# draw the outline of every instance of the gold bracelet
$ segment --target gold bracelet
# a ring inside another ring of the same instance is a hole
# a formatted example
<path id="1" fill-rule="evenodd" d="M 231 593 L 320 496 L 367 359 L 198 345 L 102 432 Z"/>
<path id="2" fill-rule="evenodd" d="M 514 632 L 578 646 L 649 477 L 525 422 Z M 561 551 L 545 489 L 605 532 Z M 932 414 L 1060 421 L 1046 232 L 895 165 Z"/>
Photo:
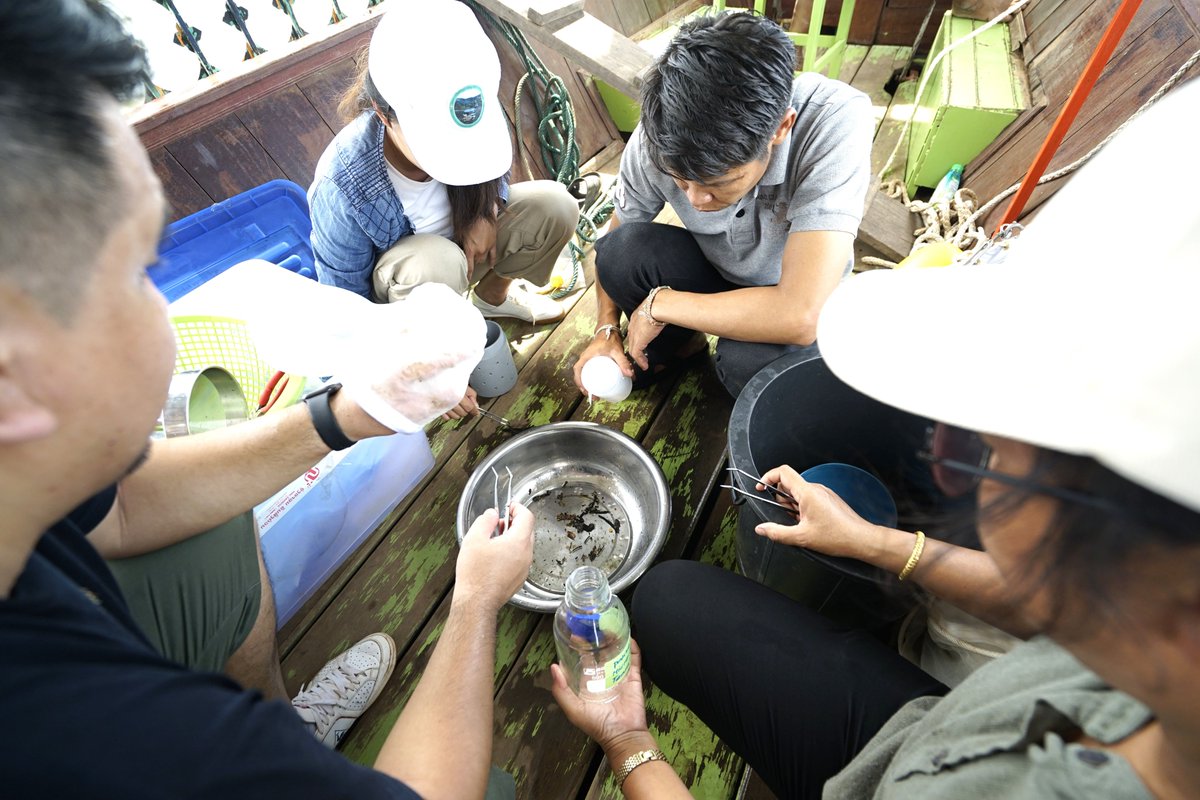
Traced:
<path id="1" fill-rule="evenodd" d="M 898 575 L 898 579 L 902 581 L 906 580 L 912 573 L 915 569 L 922 555 L 925 543 L 925 534 L 920 531 L 915 532 L 916 540 L 911 555 L 903 568 Z"/>
<path id="2" fill-rule="evenodd" d="M 665 756 L 657 747 L 640 751 L 630 756 L 612 770 L 619 789 L 632 771 L 643 764 L 653 761 L 667 761 Z"/>

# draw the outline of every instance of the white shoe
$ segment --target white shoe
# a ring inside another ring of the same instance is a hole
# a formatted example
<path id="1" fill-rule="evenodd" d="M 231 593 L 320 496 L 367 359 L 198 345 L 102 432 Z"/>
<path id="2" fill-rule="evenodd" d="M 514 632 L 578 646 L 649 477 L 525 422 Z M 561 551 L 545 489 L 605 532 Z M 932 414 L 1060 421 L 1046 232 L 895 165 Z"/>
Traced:
<path id="1" fill-rule="evenodd" d="M 328 747 L 335 748 L 360 715 L 376 700 L 392 673 L 396 660 L 396 648 L 391 636 L 377 632 L 365 638 L 326 664 L 292 701 L 293 707 L 319 740 Z"/>
<path id="2" fill-rule="evenodd" d="M 561 304 L 547 296 L 532 293 L 515 283 L 510 288 L 506 298 L 500 305 L 493 305 L 483 300 L 472 289 L 471 300 L 475 307 L 479 309 L 485 318 L 506 317 L 517 318 L 534 324 L 560 321 L 565 316 L 566 310 Z"/>

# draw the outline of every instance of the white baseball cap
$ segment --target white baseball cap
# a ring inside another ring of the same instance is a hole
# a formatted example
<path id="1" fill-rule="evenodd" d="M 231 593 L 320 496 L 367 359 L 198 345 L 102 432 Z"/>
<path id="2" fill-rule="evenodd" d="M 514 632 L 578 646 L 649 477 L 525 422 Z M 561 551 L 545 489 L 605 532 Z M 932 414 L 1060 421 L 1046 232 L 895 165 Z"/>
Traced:
<path id="1" fill-rule="evenodd" d="M 512 146 L 506 119 L 498 98 L 501 69 L 497 52 L 470 9 L 456 0 L 392 0 L 372 36 L 368 58 L 368 73 L 380 94 L 392 108 L 404 138 L 422 169 L 435 179 L 447 185 L 468 186 L 499 178 L 512 167 Z"/>
<path id="2" fill-rule="evenodd" d="M 830 369 L 849 385 L 890 405 L 947 423 L 1095 459 L 1118 474 L 1194 510 L 1200 510 L 1200 205 L 1193 196 L 1200 179 L 1200 157 L 1194 145 L 1196 110 L 1200 105 L 1200 80 L 1174 90 L 1116 138 L 1047 203 L 1014 244 L 1004 264 L 868 272 L 848 280 L 834 292 L 822 312 L 817 332 L 821 351 Z"/>

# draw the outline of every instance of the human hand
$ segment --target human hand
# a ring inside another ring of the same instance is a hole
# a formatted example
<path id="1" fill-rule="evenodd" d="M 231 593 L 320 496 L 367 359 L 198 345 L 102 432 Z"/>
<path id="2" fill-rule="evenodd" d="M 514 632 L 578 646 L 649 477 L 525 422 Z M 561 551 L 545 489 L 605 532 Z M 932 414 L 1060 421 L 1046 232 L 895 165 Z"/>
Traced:
<path id="1" fill-rule="evenodd" d="M 823 485 L 806 482 L 792 467 L 784 465 L 768 471 L 756 486 L 760 490 L 770 486 L 777 487 L 795 499 L 796 524 L 790 526 L 773 523 L 762 523 L 755 528 L 756 532 L 774 541 L 807 548 L 831 556 L 838 556 L 870 561 L 883 547 L 883 540 L 888 529 L 869 522 L 858 515 L 835 493 Z M 778 497 L 779 502 L 787 503 L 786 498 Z"/>
<path id="2" fill-rule="evenodd" d="M 667 326 L 651 322 L 642 312 L 643 304 L 630 315 L 625 344 L 631 358 L 644 370 L 649 370 L 650 367 L 646 353 L 646 349 L 650 344 L 663 330 Z"/>
<path id="3" fill-rule="evenodd" d="M 481 359 L 486 338 L 485 321 L 472 303 L 444 284 L 428 283 L 417 286 L 405 301 L 383 305 L 370 305 L 362 328 L 353 341 L 358 346 L 345 348 L 345 362 L 338 367 L 346 395 L 353 398 L 366 414 L 393 431 L 412 432 L 462 403 L 471 372 Z"/>
<path id="4" fill-rule="evenodd" d="M 596 336 L 583 351 L 575 363 L 573 371 L 575 385 L 585 397 L 588 393 L 582 382 L 581 376 L 584 364 L 589 360 L 597 356 L 607 356 L 613 359 L 621 369 L 623 375 L 633 378 L 633 370 L 630 362 L 624 353 L 621 334 L 617 332 L 610 336 Z"/>
<path id="5" fill-rule="evenodd" d="M 463 418 L 467 416 L 473 415 L 478 411 L 477 394 L 474 389 L 468 387 L 465 394 L 460 402 L 453 408 L 442 415 L 443 419 L 448 420 L 454 420 Z"/>
<path id="6" fill-rule="evenodd" d="M 612 748 L 619 747 L 621 741 L 637 734 L 648 734 L 646 719 L 644 694 L 641 676 L 641 654 L 636 641 L 630 639 L 631 667 L 627 677 L 619 684 L 616 699 L 607 703 L 586 702 L 580 699 L 567 684 L 565 671 L 557 663 L 551 665 L 552 695 L 571 723 L 598 743 L 607 752 Z"/>
<path id="7" fill-rule="evenodd" d="M 480 217 L 472 223 L 465 234 L 462 246 L 467 262 L 467 277 L 469 282 L 474 279 L 475 265 L 481 259 L 486 260 L 489 267 L 494 267 L 496 260 L 496 244 L 497 234 L 495 221 L 485 217 Z"/>
<path id="8" fill-rule="evenodd" d="M 466 600 L 483 603 L 490 611 L 497 611 L 518 591 L 528 574 L 532 558 L 534 516 L 526 507 L 515 502 L 510 506 L 511 514 L 507 529 L 494 536 L 500 518 L 496 509 L 489 509 L 477 518 L 462 540 L 456 566 L 455 600 Z"/>

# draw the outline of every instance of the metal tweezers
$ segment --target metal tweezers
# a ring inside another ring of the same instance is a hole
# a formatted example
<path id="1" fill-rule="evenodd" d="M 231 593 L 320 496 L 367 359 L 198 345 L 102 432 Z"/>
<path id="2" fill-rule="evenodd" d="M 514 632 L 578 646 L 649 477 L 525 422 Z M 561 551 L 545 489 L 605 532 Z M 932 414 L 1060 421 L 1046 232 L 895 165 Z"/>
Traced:
<path id="1" fill-rule="evenodd" d="M 494 505 L 501 516 L 499 524 L 499 533 L 505 532 L 508 528 L 510 509 L 512 501 L 512 488 L 513 476 L 510 468 L 505 468 L 508 478 L 506 498 L 502 513 L 499 503 L 499 490 L 500 476 L 494 466 L 490 469 L 493 473 L 495 481 L 494 486 Z"/>
<path id="2" fill-rule="evenodd" d="M 776 506 L 792 513 L 796 513 L 796 507 L 793 505 L 786 505 L 763 497 L 753 492 L 747 491 L 738 486 L 727 484 L 720 484 L 721 488 L 726 488 L 760 502 Z"/>
<path id="3" fill-rule="evenodd" d="M 757 477 L 752 474 L 732 466 L 727 466 L 727 470 L 735 472 L 754 481 L 757 484 L 761 484 L 765 487 L 764 491 L 771 493 L 775 497 L 782 497 L 790 501 L 794 504 L 798 504 L 794 497 L 776 486 L 766 482 L 762 477 Z"/>

